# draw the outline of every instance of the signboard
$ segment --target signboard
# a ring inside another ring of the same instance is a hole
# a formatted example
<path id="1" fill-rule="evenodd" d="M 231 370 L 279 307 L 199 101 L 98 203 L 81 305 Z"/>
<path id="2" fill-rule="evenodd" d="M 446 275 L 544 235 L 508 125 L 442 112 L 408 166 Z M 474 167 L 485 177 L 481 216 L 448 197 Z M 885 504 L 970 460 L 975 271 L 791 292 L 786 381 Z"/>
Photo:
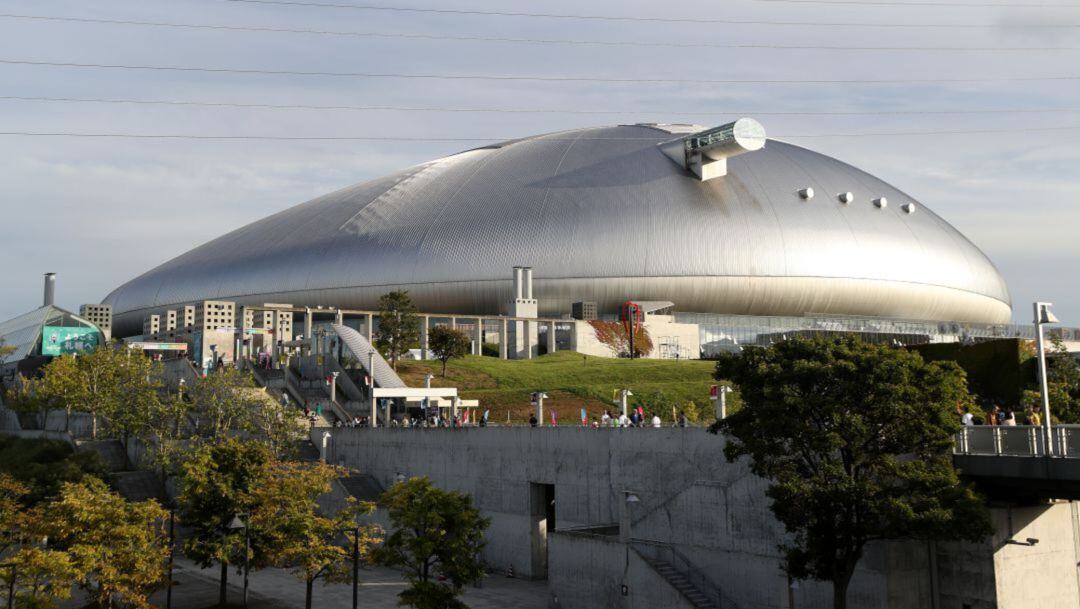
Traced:
<path id="1" fill-rule="evenodd" d="M 170 351 L 187 351 L 187 343 L 153 342 L 134 342 L 129 344 L 130 347 L 145 350 Z"/>
<path id="2" fill-rule="evenodd" d="M 95 328 L 82 326 L 72 327 L 43 326 L 41 353 L 45 356 L 57 356 L 65 354 L 73 354 L 96 348 L 101 343 L 101 333 Z"/>
<path id="3" fill-rule="evenodd" d="M 718 385 L 710 385 L 709 399 L 714 401 L 718 399 Z"/>

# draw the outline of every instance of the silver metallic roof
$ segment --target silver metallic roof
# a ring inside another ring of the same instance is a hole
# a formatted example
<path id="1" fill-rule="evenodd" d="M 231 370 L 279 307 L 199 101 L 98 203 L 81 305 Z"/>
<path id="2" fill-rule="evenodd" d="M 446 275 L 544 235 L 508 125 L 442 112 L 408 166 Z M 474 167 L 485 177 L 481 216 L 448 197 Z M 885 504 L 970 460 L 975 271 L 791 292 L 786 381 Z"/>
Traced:
<path id="1" fill-rule="evenodd" d="M 590 128 L 533 137 L 462 152 L 320 197 L 253 223 L 196 248 L 119 287 L 105 299 L 114 306 L 118 331 L 135 331 L 144 314 L 179 304 L 208 299 L 374 308 L 380 295 L 394 288 L 407 288 L 422 311 L 495 314 L 512 295 L 512 265 L 532 266 L 541 316 L 567 313 L 573 300 L 596 301 L 602 310 L 613 311 L 625 299 L 670 300 L 682 311 L 767 315 L 832 314 L 996 323 L 1010 320 L 1010 299 L 1002 277 L 985 255 L 953 227 L 919 203 L 908 214 L 901 206 L 915 200 L 875 177 L 835 159 L 773 139 L 761 150 L 730 158 L 727 176 L 703 182 L 665 156 L 656 145 L 673 138 L 671 126 L 638 125 Z M 798 191 L 811 186 L 816 196 L 804 201 Z M 836 195 L 851 191 L 855 199 L 843 205 Z M 884 209 L 871 201 L 886 196 Z"/>

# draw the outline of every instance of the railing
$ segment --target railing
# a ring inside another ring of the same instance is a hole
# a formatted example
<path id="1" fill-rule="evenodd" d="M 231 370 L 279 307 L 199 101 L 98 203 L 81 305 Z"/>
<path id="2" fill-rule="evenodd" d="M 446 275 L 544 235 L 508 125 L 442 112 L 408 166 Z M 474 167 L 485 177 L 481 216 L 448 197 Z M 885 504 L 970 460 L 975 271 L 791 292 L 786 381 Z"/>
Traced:
<path id="1" fill-rule="evenodd" d="M 677 571 L 684 575 L 691 584 L 701 592 L 713 600 L 717 609 L 737 609 L 737 604 L 725 595 L 717 584 L 671 544 L 657 541 L 634 538 L 630 542 L 631 547 L 643 557 L 647 559 L 663 561 L 669 564 Z"/>
<path id="2" fill-rule="evenodd" d="M 1047 452 L 1045 428 L 1041 426 L 965 426 L 956 436 L 954 454 L 963 455 L 1008 456 L 1039 457 L 1080 458 L 1080 425 L 1052 425 L 1052 440 L 1050 450 Z"/>

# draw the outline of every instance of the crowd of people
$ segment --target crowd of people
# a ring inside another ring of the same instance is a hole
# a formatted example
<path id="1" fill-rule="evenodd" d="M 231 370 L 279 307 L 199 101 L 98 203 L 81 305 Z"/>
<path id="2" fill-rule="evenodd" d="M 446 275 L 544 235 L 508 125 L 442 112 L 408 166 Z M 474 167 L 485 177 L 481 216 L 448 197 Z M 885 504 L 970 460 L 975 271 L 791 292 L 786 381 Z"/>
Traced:
<path id="1" fill-rule="evenodd" d="M 963 408 L 961 414 L 961 424 L 965 426 L 979 425 L 984 424 L 994 426 L 1014 426 L 1018 425 L 1035 426 L 1041 425 L 1042 421 L 1040 413 L 1030 407 L 1026 408 L 1019 416 L 1008 406 L 1003 407 L 999 404 L 995 404 L 986 414 L 985 419 L 977 418 L 967 406 Z"/>
<path id="2" fill-rule="evenodd" d="M 612 414 L 610 410 L 605 410 L 600 418 L 593 417 L 589 426 L 593 428 L 615 428 L 644 427 L 660 428 L 664 426 L 661 417 L 656 413 L 646 413 L 643 408 L 639 407 L 631 410 L 629 414 L 621 413 L 616 416 Z M 680 412 L 671 427 L 689 427 L 690 423 L 685 413 Z M 530 427 L 539 427 L 539 422 L 535 414 L 530 414 L 529 423 Z M 584 410 L 583 412 L 583 427 L 584 425 Z"/>

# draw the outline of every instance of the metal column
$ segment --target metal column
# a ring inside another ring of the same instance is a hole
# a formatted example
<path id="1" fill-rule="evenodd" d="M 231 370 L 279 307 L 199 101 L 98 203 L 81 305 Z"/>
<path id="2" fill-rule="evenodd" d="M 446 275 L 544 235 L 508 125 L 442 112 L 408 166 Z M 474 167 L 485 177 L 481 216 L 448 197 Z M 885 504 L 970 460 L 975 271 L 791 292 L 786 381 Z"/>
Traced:
<path id="1" fill-rule="evenodd" d="M 429 346 L 429 326 L 430 320 L 429 316 L 421 316 L 421 326 L 420 349 L 421 350 L 420 359 L 425 360 L 427 359 L 427 354 Z"/>
<path id="2" fill-rule="evenodd" d="M 504 360 L 508 359 L 508 323 L 505 317 L 502 321 L 502 325 L 500 337 L 500 358 Z"/>
<path id="3" fill-rule="evenodd" d="M 367 341 L 368 339 L 369 344 L 373 344 L 373 322 L 374 314 L 367 314 L 365 323 L 366 325 Z"/>
<path id="4" fill-rule="evenodd" d="M 474 353 L 472 354 L 479 356 L 483 354 L 482 348 L 483 334 L 483 328 L 484 322 L 483 318 L 477 318 L 476 323 L 474 341 Z"/>
<path id="5" fill-rule="evenodd" d="M 547 350 L 548 354 L 555 353 L 557 348 L 556 335 L 556 322 L 552 321 L 553 322 L 549 322 L 548 330 L 547 343 Z"/>

